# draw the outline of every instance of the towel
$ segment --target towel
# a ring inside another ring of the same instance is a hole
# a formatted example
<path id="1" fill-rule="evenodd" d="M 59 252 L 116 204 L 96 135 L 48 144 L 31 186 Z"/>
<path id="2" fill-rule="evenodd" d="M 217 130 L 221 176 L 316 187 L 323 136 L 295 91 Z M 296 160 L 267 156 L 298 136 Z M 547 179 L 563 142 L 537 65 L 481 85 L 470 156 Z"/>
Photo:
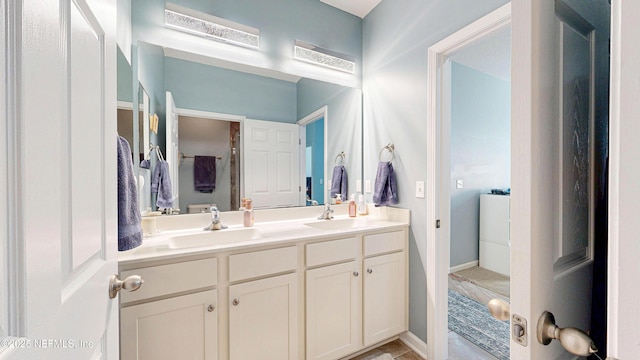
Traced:
<path id="1" fill-rule="evenodd" d="M 119 135 L 117 145 L 118 202 L 118 251 L 126 251 L 137 247 L 142 244 L 143 234 L 141 224 L 141 216 L 138 203 L 138 194 L 133 171 L 133 164 L 130 147 L 126 139 Z"/>
<path id="2" fill-rule="evenodd" d="M 216 156 L 194 156 L 194 186 L 195 190 L 204 193 L 211 193 L 215 190 L 216 176 Z"/>
<path id="3" fill-rule="evenodd" d="M 397 189 L 395 176 L 391 162 L 380 162 L 378 166 L 375 182 L 374 189 L 373 201 L 376 206 L 381 206 L 394 205 L 398 203 Z"/>
<path id="4" fill-rule="evenodd" d="M 156 164 L 152 180 L 151 189 L 151 194 L 157 194 L 156 206 L 159 208 L 173 208 L 172 188 L 169 170 L 169 164 L 164 160 L 159 160 Z"/>
<path id="5" fill-rule="evenodd" d="M 347 187 L 347 175 L 345 167 L 340 165 L 334 167 L 332 178 L 331 191 L 331 197 L 333 198 L 337 194 L 341 194 L 342 200 L 347 201 L 348 200 L 347 195 L 348 188 Z"/>

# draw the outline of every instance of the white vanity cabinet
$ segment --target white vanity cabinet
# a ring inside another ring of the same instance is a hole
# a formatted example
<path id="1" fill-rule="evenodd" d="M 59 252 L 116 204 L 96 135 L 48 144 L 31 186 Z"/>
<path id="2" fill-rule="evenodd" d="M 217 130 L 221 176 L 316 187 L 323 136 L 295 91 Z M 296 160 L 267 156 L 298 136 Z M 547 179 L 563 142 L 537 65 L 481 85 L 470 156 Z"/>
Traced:
<path id="1" fill-rule="evenodd" d="M 334 263 L 334 265 L 324 266 L 306 270 L 306 291 L 305 295 L 306 311 L 306 360 L 328 360 L 337 359 L 357 351 L 361 346 L 361 291 L 362 287 L 361 264 L 359 257 L 359 243 L 356 237 L 309 244 L 306 247 L 306 262 L 308 267 Z"/>
<path id="2" fill-rule="evenodd" d="M 407 260 L 406 245 L 406 236 L 404 230 L 364 236 L 364 252 L 366 257 L 363 261 L 363 331 L 364 345 L 369 346 L 407 330 L 407 295 L 408 289 L 406 273 Z"/>
<path id="3" fill-rule="evenodd" d="M 217 290 L 209 290 L 202 292 L 139 304 L 121 309 L 121 359 L 125 360 L 130 359 L 193 359 L 214 360 L 218 359 L 217 335 Z"/>
<path id="4" fill-rule="evenodd" d="M 217 292 L 214 288 L 217 284 L 217 258 L 208 258 L 167 264 L 122 270 L 119 275 L 123 278 L 133 274 L 139 274 L 144 280 L 143 286 L 137 291 L 119 293 L 121 303 L 120 316 L 120 358 L 124 360 L 163 359 L 193 359 L 214 360 L 218 359 L 218 319 Z"/>
<path id="5" fill-rule="evenodd" d="M 231 281 L 243 281 L 248 278 L 267 277 L 231 285 L 229 287 L 229 358 L 235 360 L 293 360 L 298 358 L 298 274 L 294 272 L 297 267 L 297 247 L 292 246 L 283 248 L 259 251 L 229 256 L 229 276 Z M 271 276 L 275 273 L 292 272 L 284 275 Z"/>
<path id="6" fill-rule="evenodd" d="M 408 296 L 407 261 L 408 228 L 402 224 L 378 230 L 369 228 L 342 234 L 334 233 L 323 235 L 314 231 L 307 237 L 287 239 L 278 243 L 265 242 L 249 246 L 179 253 L 175 255 L 120 262 L 120 279 L 139 274 L 145 283 L 135 292 L 120 292 L 120 350 L 122 360 L 163 359 L 229 360 L 333 360 L 342 359 L 407 331 L 407 300 Z"/>

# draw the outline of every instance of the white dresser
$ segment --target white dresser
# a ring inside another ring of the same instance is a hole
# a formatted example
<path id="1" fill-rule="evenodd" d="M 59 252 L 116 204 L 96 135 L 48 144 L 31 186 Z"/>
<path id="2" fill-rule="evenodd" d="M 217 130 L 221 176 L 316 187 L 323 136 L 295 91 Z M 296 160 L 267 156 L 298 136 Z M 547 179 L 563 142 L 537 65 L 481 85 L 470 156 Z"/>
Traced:
<path id="1" fill-rule="evenodd" d="M 479 266 L 489 270 L 510 276 L 510 239 L 509 235 L 510 227 L 510 196 L 506 195 L 480 194 L 480 222 L 479 245 Z"/>

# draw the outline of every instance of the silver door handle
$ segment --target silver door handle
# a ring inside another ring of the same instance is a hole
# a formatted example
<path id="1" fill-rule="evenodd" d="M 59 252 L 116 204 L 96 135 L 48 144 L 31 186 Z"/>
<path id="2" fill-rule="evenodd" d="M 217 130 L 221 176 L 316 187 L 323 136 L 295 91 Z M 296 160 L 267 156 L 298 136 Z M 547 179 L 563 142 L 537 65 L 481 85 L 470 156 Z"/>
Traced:
<path id="1" fill-rule="evenodd" d="M 545 311 L 539 318 L 537 326 L 537 337 L 539 344 L 548 345 L 553 339 L 557 339 L 566 350 L 572 354 L 585 357 L 598 352 L 597 348 L 590 337 L 581 330 L 573 327 L 563 328 L 558 327 L 555 323 L 555 319 L 552 313 Z"/>
<path id="2" fill-rule="evenodd" d="M 132 275 L 128 277 L 123 280 L 120 280 L 117 275 L 113 275 L 110 280 L 109 287 L 109 297 L 112 299 L 116 297 L 118 292 L 123 289 L 129 291 L 134 291 L 139 289 L 144 282 L 142 278 L 138 275 Z"/>

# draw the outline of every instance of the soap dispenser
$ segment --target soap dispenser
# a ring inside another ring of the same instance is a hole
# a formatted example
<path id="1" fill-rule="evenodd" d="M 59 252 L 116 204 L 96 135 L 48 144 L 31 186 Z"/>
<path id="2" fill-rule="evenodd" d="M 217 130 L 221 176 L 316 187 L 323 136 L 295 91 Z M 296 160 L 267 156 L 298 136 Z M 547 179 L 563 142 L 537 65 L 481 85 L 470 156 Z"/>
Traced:
<path id="1" fill-rule="evenodd" d="M 352 194 L 351 196 L 348 204 L 349 214 L 350 217 L 356 217 L 356 207 L 357 209 L 355 198 L 355 194 Z"/>
<path id="2" fill-rule="evenodd" d="M 244 227 L 252 227 L 254 224 L 254 212 L 252 206 L 252 200 L 247 198 L 248 199 L 244 199 L 244 203 L 243 206 L 244 210 L 243 223 Z"/>

